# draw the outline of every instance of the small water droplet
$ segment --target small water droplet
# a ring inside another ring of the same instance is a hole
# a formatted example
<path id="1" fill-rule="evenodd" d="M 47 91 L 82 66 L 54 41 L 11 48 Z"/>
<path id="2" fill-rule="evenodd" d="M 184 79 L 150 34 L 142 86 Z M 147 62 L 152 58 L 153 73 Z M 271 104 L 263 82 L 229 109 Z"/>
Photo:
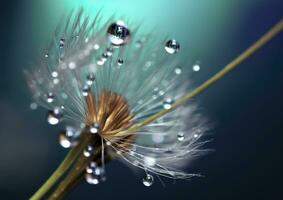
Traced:
<path id="1" fill-rule="evenodd" d="M 76 63 L 74 62 L 70 62 L 68 66 L 70 70 L 71 69 L 72 70 L 76 68 Z"/>
<path id="2" fill-rule="evenodd" d="M 38 106 L 37 103 L 33 102 L 30 104 L 30 109 L 32 110 L 36 110 Z"/>
<path id="3" fill-rule="evenodd" d="M 120 58 L 119 58 L 117 62 L 118 66 L 122 66 L 124 64 L 124 60 Z"/>
<path id="4" fill-rule="evenodd" d="M 90 184 L 97 184 L 101 182 L 106 180 L 105 171 L 102 167 L 96 167 L 93 171 L 92 173 L 86 173 L 86 177 L 85 175 L 86 181 Z"/>
<path id="5" fill-rule="evenodd" d="M 172 39 L 173 40 L 168 40 L 165 45 L 165 49 L 167 53 L 172 54 L 173 54 L 177 53 L 180 49 L 180 45 L 176 40 Z"/>
<path id="6" fill-rule="evenodd" d="M 57 78 L 58 76 L 58 72 L 57 71 L 53 71 L 51 74 L 51 75 L 53 78 Z"/>
<path id="7" fill-rule="evenodd" d="M 114 49 L 110 47 L 108 49 L 107 47 L 106 53 L 108 57 L 111 57 L 114 51 Z"/>
<path id="8" fill-rule="evenodd" d="M 193 64 L 193 71 L 198 72 L 200 69 L 200 65 L 199 64 L 195 64 L 194 66 Z"/>
<path id="9" fill-rule="evenodd" d="M 92 161 L 91 161 L 86 168 L 86 172 L 89 173 L 93 173 L 94 171 L 97 166 L 96 162 Z"/>
<path id="10" fill-rule="evenodd" d="M 97 44 L 94 44 L 93 46 L 94 50 L 97 50 L 101 47 Z"/>
<path id="11" fill-rule="evenodd" d="M 65 39 L 63 38 L 61 38 L 59 42 L 59 46 L 60 48 L 64 48 L 65 44 Z"/>
<path id="12" fill-rule="evenodd" d="M 93 73 L 89 73 L 87 76 L 87 85 L 91 86 L 94 82 L 95 80 L 95 74 Z"/>
<path id="13" fill-rule="evenodd" d="M 69 148 L 74 146 L 77 145 L 78 141 L 77 139 L 78 139 L 77 135 L 76 134 L 76 129 L 73 128 L 68 126 L 67 128 L 66 126 L 66 130 L 60 132 L 59 135 L 59 141 L 60 145 L 64 148 Z"/>
<path id="14" fill-rule="evenodd" d="M 168 97 L 164 99 L 163 105 L 164 109 L 170 109 L 172 107 L 173 101 L 171 98 Z"/>
<path id="15" fill-rule="evenodd" d="M 90 92 L 90 86 L 89 85 L 85 85 L 84 87 L 83 85 L 82 91 L 82 95 L 86 97 L 86 95 L 87 97 Z"/>
<path id="16" fill-rule="evenodd" d="M 194 134 L 194 138 L 198 138 L 200 136 L 198 134 Z"/>
<path id="17" fill-rule="evenodd" d="M 185 137 L 184 138 L 184 133 L 183 132 L 179 132 L 177 136 L 178 140 L 179 141 L 183 141 Z"/>
<path id="18" fill-rule="evenodd" d="M 103 64 L 106 62 L 101 59 L 97 61 L 97 65 L 101 65 L 99 66 L 105 65 Z"/>
<path id="19" fill-rule="evenodd" d="M 154 179 L 152 175 L 148 174 L 147 173 L 143 179 L 143 184 L 148 187 L 152 185 L 154 181 Z"/>
<path id="20" fill-rule="evenodd" d="M 49 56 L 49 54 L 47 53 L 43 56 L 46 58 L 50 57 Z"/>
<path id="21" fill-rule="evenodd" d="M 85 157 L 90 157 L 94 152 L 94 148 L 90 145 L 88 145 L 84 150 L 83 154 L 84 154 Z"/>
<path id="22" fill-rule="evenodd" d="M 49 124 L 54 125 L 58 124 L 62 118 L 63 117 L 63 113 L 61 109 L 58 107 L 54 108 L 53 110 L 49 111 L 48 110 L 47 120 Z"/>
<path id="23" fill-rule="evenodd" d="M 174 71 L 176 75 L 180 75 L 182 73 L 182 69 L 180 68 L 175 68 L 175 71 Z"/>
<path id="24" fill-rule="evenodd" d="M 89 130 L 92 134 L 96 134 L 99 133 L 100 127 L 101 126 L 97 123 L 95 123 L 91 125 L 89 129 Z"/>
<path id="25" fill-rule="evenodd" d="M 55 97 L 53 93 L 52 94 L 51 92 L 47 94 L 46 97 L 46 101 L 47 103 L 51 103 L 54 102 Z"/>
<path id="26" fill-rule="evenodd" d="M 121 46 L 128 42 L 128 41 L 130 38 L 130 31 L 127 26 L 123 21 L 120 20 L 116 22 L 111 24 L 108 29 L 107 31 L 109 40 L 113 44 L 111 45 L 117 46 Z"/>

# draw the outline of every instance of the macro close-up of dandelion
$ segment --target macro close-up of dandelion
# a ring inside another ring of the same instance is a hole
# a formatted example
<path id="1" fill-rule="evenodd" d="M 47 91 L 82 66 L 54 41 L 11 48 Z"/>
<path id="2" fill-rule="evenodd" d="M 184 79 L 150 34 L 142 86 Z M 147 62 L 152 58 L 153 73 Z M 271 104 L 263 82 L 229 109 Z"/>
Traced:
<path id="1" fill-rule="evenodd" d="M 202 156 L 214 152 L 213 141 L 217 129 L 216 120 L 203 110 L 203 105 L 197 97 L 208 90 L 275 38 L 283 33 L 283 20 L 281 16 L 274 22 L 264 28 L 261 33 L 245 44 L 243 49 L 226 61 L 225 65 L 199 81 L 194 79 L 206 69 L 209 63 L 203 64 L 203 60 L 196 58 L 185 42 L 172 34 L 152 28 L 145 32 L 143 26 L 149 25 L 150 21 L 136 21 L 126 12 L 113 12 L 107 15 L 107 3 L 97 6 L 95 12 L 90 12 L 89 8 L 83 4 L 73 7 L 62 14 L 47 44 L 40 48 L 33 60 L 21 68 L 30 96 L 29 108 L 35 116 L 50 126 L 55 133 L 50 133 L 57 144 L 68 151 L 57 167 L 53 164 L 48 176 L 41 180 L 29 194 L 28 198 L 32 200 L 49 199 L 67 199 L 82 183 L 91 186 L 93 195 L 78 194 L 75 198 L 86 198 L 103 199 L 103 196 L 96 196 L 96 187 L 116 187 L 109 178 L 122 170 L 111 166 L 112 162 L 121 162 L 128 169 L 140 175 L 138 180 L 133 180 L 149 190 L 155 185 L 169 188 L 181 181 L 191 185 L 201 179 L 205 179 L 211 175 L 197 168 L 194 163 Z M 120 182 L 125 188 L 125 198 L 127 199 L 126 191 L 131 190 L 130 181 L 123 180 L 123 174 Z M 229 96 L 221 95 L 221 102 L 229 102 Z M 241 149 L 241 141 L 230 141 L 226 144 L 237 143 Z M 236 121 L 241 123 L 241 117 L 235 117 Z M 180 196 L 182 200 L 188 197 Z M 31 163 L 40 163 L 35 160 Z"/>

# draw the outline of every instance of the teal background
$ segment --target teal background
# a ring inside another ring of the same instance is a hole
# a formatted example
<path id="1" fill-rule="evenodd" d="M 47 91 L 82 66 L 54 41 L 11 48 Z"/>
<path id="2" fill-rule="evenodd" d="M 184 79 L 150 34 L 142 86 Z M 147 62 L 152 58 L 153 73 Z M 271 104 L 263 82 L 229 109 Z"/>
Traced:
<path id="1" fill-rule="evenodd" d="M 201 60 L 201 71 L 192 75 L 194 85 L 201 83 L 220 69 L 255 41 L 282 17 L 283 4 L 282 0 L 147 0 L 140 1 L 128 0 L 77 0 L 12 0 L 1 2 L 0 33 L 0 65 L 1 69 L 0 84 L 0 191 L 0 199 L 27 199 L 52 172 L 67 152 L 58 146 L 57 133 L 61 127 L 49 127 L 45 121 L 45 110 L 41 109 L 31 113 L 29 106 L 31 99 L 22 72 L 38 55 L 40 49 L 50 40 L 54 29 L 61 17 L 72 9 L 83 7 L 94 16 L 101 7 L 105 20 L 115 12 L 119 16 L 143 24 L 142 31 L 148 32 L 154 30 L 157 34 L 177 38 L 180 42 L 188 60 Z M 207 114 L 215 124 L 213 139 L 209 147 L 217 150 L 195 162 L 188 170 L 194 172 L 200 172 L 207 177 L 190 181 L 173 181 L 165 179 L 166 188 L 157 180 L 151 188 L 145 188 L 141 182 L 142 174 L 134 173 L 119 162 L 112 162 L 108 167 L 108 181 L 95 187 L 84 184 L 80 185 L 67 199 L 162 199 L 250 199 L 276 199 L 282 192 L 282 142 L 283 96 L 282 92 L 283 80 L 283 46 L 283 33 L 244 63 L 236 70 L 197 98 L 203 112 Z"/>

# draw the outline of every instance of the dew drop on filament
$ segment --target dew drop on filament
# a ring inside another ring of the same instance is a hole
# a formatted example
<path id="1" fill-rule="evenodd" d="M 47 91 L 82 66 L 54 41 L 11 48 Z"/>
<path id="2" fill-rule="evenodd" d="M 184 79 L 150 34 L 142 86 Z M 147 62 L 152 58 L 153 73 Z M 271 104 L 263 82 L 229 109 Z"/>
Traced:
<path id="1" fill-rule="evenodd" d="M 152 175 L 148 174 L 147 173 L 143 179 L 143 184 L 148 187 L 152 185 L 154 181 L 154 179 Z"/>
<path id="2" fill-rule="evenodd" d="M 84 154 L 85 157 L 90 157 L 94 152 L 94 148 L 90 145 L 88 145 L 84 150 L 83 154 Z"/>
<path id="3" fill-rule="evenodd" d="M 178 140 L 179 141 L 183 141 L 184 139 L 184 133 L 183 132 L 179 132 L 177 136 Z"/>
<path id="4" fill-rule="evenodd" d="M 111 24 L 108 29 L 107 31 L 109 40 L 112 44 L 113 45 L 118 47 L 123 45 L 127 43 L 130 38 L 130 31 L 127 26 L 123 21 L 120 20 L 116 22 Z"/>
<path id="5" fill-rule="evenodd" d="M 62 110 L 58 107 L 54 108 L 53 110 L 49 111 L 48 110 L 47 120 L 49 124 L 53 125 L 57 125 L 61 120 L 63 116 L 63 114 Z"/>
<path id="6" fill-rule="evenodd" d="M 167 53 L 172 54 L 173 54 L 177 53 L 180 49 L 180 45 L 176 40 L 172 39 L 173 40 L 168 40 L 165 45 L 165 49 Z"/>
<path id="7" fill-rule="evenodd" d="M 95 74 L 93 73 L 89 73 L 87 76 L 87 85 L 91 86 L 95 80 Z"/>
<path id="8" fill-rule="evenodd" d="M 167 109 L 171 109 L 173 102 L 174 101 L 170 98 L 165 98 L 163 104 L 163 108 L 169 110 Z"/>
<path id="9" fill-rule="evenodd" d="M 60 132 L 59 135 L 59 141 L 60 145 L 64 148 L 69 148 L 75 146 L 78 142 L 78 138 L 76 134 L 76 130 L 74 128 L 70 127 L 66 127 L 66 130 Z"/>
<path id="10" fill-rule="evenodd" d="M 54 98 L 54 94 L 50 92 L 50 94 L 49 92 L 46 96 L 46 101 L 47 103 L 51 103 L 54 102 L 55 96 Z"/>
<path id="11" fill-rule="evenodd" d="M 95 134 L 99 133 L 100 125 L 97 123 L 95 123 L 91 125 L 89 129 L 90 133 Z"/>

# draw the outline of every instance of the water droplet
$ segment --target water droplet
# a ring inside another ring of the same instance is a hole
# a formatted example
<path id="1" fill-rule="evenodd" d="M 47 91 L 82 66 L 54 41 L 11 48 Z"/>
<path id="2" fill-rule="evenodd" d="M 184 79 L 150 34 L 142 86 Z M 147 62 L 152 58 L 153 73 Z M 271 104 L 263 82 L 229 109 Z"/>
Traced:
<path id="1" fill-rule="evenodd" d="M 64 48 L 65 44 L 65 39 L 63 38 L 61 38 L 59 42 L 59 46 L 60 48 Z"/>
<path id="2" fill-rule="evenodd" d="M 82 94 L 82 95 L 86 97 L 86 95 L 87 97 L 90 92 L 90 86 L 89 85 L 85 85 L 84 87 L 83 85 Z"/>
<path id="3" fill-rule="evenodd" d="M 90 126 L 89 131 L 93 134 L 99 133 L 100 125 L 98 123 L 94 123 L 94 124 Z"/>
<path id="4" fill-rule="evenodd" d="M 180 75 L 182 73 L 182 69 L 180 68 L 175 68 L 175 71 L 174 71 L 176 75 Z"/>
<path id="5" fill-rule="evenodd" d="M 97 44 L 94 44 L 93 48 L 95 49 L 93 50 L 97 50 L 101 47 Z"/>
<path id="6" fill-rule="evenodd" d="M 108 49 L 107 47 L 106 53 L 108 57 L 111 57 L 113 53 L 114 49 L 113 51 L 113 48 L 109 47 Z"/>
<path id="7" fill-rule="evenodd" d="M 95 80 L 95 74 L 93 73 L 89 73 L 87 76 L 87 85 L 91 86 Z"/>
<path id="8" fill-rule="evenodd" d="M 52 94 L 51 92 L 47 94 L 46 97 L 46 101 L 47 103 L 51 103 L 54 102 L 55 97 L 53 93 Z"/>
<path id="9" fill-rule="evenodd" d="M 57 78 L 58 76 L 58 72 L 57 71 L 53 71 L 51 74 L 51 75 L 53 78 Z"/>
<path id="10" fill-rule="evenodd" d="M 103 64 L 106 62 L 101 59 L 97 61 L 97 65 L 101 65 L 99 66 L 105 65 Z"/>
<path id="11" fill-rule="evenodd" d="M 58 78 L 54 78 L 53 80 L 53 84 L 57 85 L 60 81 Z"/>
<path id="12" fill-rule="evenodd" d="M 146 174 L 146 175 L 143 179 L 143 184 L 148 187 L 152 185 L 154 181 L 154 179 L 152 175 L 148 174 Z"/>
<path id="13" fill-rule="evenodd" d="M 90 157 L 94 152 L 94 148 L 90 145 L 88 145 L 84 150 L 83 154 L 84 154 L 85 157 Z"/>
<path id="14" fill-rule="evenodd" d="M 63 116 L 63 114 L 62 110 L 58 107 L 57 107 L 52 110 L 48 112 L 47 119 L 48 123 L 52 125 L 55 125 L 59 123 Z"/>
<path id="15" fill-rule="evenodd" d="M 173 101 L 172 99 L 167 97 L 167 98 L 164 99 L 163 105 L 164 109 L 170 109 L 172 107 Z"/>
<path id="16" fill-rule="evenodd" d="M 89 173 L 93 173 L 94 171 L 97 166 L 96 162 L 92 161 L 91 161 L 86 168 L 86 172 Z"/>
<path id="17" fill-rule="evenodd" d="M 194 134 L 194 138 L 198 138 L 200 136 L 198 134 Z"/>
<path id="18" fill-rule="evenodd" d="M 46 58 L 50 57 L 49 56 L 49 54 L 47 53 L 43 56 Z"/>
<path id="19" fill-rule="evenodd" d="M 168 40 L 165 45 L 165 49 L 167 53 L 172 54 L 173 54 L 177 53 L 180 49 L 180 45 L 176 40 L 172 39 L 173 40 Z"/>
<path id="20" fill-rule="evenodd" d="M 86 177 L 85 177 L 87 182 L 90 184 L 97 184 L 101 182 L 106 180 L 105 171 L 102 167 L 95 167 L 93 171 L 90 173 L 86 173 Z"/>
<path id="21" fill-rule="evenodd" d="M 72 69 L 71 70 L 76 68 L 76 63 L 74 62 L 70 62 L 68 66 L 70 68 L 68 69 Z"/>
<path id="22" fill-rule="evenodd" d="M 130 37 L 130 31 L 127 26 L 124 22 L 119 20 L 119 21 L 116 22 L 111 24 L 108 29 L 107 31 L 109 39 L 112 44 L 112 45 L 117 46 L 121 46 L 128 42 L 128 41 Z"/>
<path id="23" fill-rule="evenodd" d="M 120 58 L 119 58 L 117 62 L 118 66 L 122 66 L 124 64 L 124 60 Z"/>
<path id="24" fill-rule="evenodd" d="M 177 137 L 179 141 L 183 141 L 184 139 L 184 133 L 183 132 L 179 132 L 177 136 Z"/>
<path id="25" fill-rule="evenodd" d="M 76 130 L 74 128 L 70 127 L 66 127 L 66 130 L 60 132 L 59 135 L 59 141 L 60 145 L 64 148 L 69 148 L 74 146 L 77 145 L 78 141 L 77 138 L 78 140 L 78 138 L 76 134 Z"/>
<path id="26" fill-rule="evenodd" d="M 200 69 L 200 65 L 199 64 L 195 64 L 194 66 L 193 64 L 193 71 L 198 72 Z"/>
<path id="27" fill-rule="evenodd" d="M 37 103 L 33 102 L 30 104 L 30 109 L 32 110 L 36 110 L 38 106 Z"/>

